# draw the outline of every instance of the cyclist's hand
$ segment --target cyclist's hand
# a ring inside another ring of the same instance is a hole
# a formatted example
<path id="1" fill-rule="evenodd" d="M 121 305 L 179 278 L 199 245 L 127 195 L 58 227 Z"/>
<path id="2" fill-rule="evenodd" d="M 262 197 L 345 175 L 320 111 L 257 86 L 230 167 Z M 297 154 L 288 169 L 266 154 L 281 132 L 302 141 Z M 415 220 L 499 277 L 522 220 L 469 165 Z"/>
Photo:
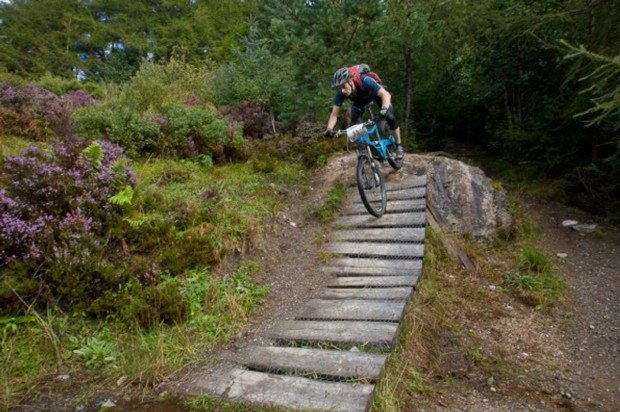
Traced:
<path id="1" fill-rule="evenodd" d="M 325 137 L 329 138 L 334 137 L 334 132 L 333 130 L 328 128 L 325 132 L 324 135 Z"/>
<path id="2" fill-rule="evenodd" d="M 383 117 L 386 117 L 388 109 L 387 107 L 382 107 L 380 111 L 380 115 Z"/>

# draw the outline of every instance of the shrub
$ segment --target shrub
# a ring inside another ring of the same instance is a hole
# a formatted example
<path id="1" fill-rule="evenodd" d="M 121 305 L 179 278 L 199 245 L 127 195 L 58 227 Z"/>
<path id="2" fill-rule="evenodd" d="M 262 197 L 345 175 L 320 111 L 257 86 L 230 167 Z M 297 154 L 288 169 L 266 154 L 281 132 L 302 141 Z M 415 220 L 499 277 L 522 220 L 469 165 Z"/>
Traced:
<path id="1" fill-rule="evenodd" d="M 18 135 L 40 140 L 46 137 L 54 135 L 67 136 L 71 130 L 70 115 L 72 111 L 80 107 L 94 104 L 96 100 L 89 94 L 81 90 L 75 91 L 60 97 L 45 88 L 28 85 L 27 86 L 5 82 L 0 84 L 0 100 L 1 108 L 0 133 Z"/>
<path id="2" fill-rule="evenodd" d="M 108 104 L 107 105 L 87 107 L 75 112 L 72 118 L 77 123 L 79 132 L 91 138 L 98 139 L 105 139 L 121 146 L 129 156 L 133 157 L 154 152 L 157 148 L 158 141 L 163 137 L 158 122 L 149 114 L 144 115 L 132 109 L 123 107 L 114 107 Z"/>
<path id="3" fill-rule="evenodd" d="M 271 120 L 270 115 L 261 106 L 248 101 L 244 101 L 235 108 L 223 107 L 221 110 L 228 120 L 230 121 L 243 123 L 243 135 L 255 139 L 261 139 L 267 134 L 272 133 Z"/>
<path id="4" fill-rule="evenodd" d="M 224 156 L 224 143 L 233 146 L 234 140 L 230 140 L 229 126 L 216 109 L 210 106 L 201 106 L 197 104 L 171 103 L 164 105 L 160 114 L 144 113 L 122 105 L 118 103 L 87 107 L 77 111 L 73 117 L 79 127 L 79 131 L 90 138 L 106 139 L 123 147 L 129 156 L 136 157 L 141 155 L 156 154 L 164 156 L 185 158 L 222 153 L 220 157 Z"/>
<path id="5" fill-rule="evenodd" d="M 167 128 L 166 133 L 170 139 L 169 144 L 163 147 L 169 146 L 169 149 L 184 157 L 194 157 L 199 154 L 210 153 L 216 145 L 224 143 L 226 139 L 228 131 L 228 126 L 216 109 L 208 106 L 203 108 L 198 106 L 178 103 L 172 103 L 165 106 L 163 109 L 167 116 Z"/>
<path id="6" fill-rule="evenodd" d="M 123 89 L 122 97 L 123 105 L 132 107 L 141 112 L 152 110 L 157 112 L 161 111 L 164 105 L 175 102 L 182 102 L 193 99 L 205 102 L 212 101 L 210 88 L 206 87 L 210 74 L 205 67 L 195 67 L 176 57 L 172 57 L 168 62 L 160 63 L 145 62 L 127 85 Z"/>
<path id="7" fill-rule="evenodd" d="M 105 93 L 103 91 L 101 87 L 94 83 L 90 82 L 82 83 L 74 79 L 68 79 L 55 76 L 48 73 L 39 79 L 36 83 L 37 85 L 50 91 L 59 96 L 78 91 L 82 91 L 89 95 L 99 99 L 103 98 Z"/>
<path id="8" fill-rule="evenodd" d="M 31 147 L 19 155 L 7 157 L 0 168 L 0 236 L 0 267 L 7 270 L 13 281 L 36 285 L 36 290 L 42 291 L 45 299 L 62 298 L 71 303 L 90 300 L 104 290 L 119 285 L 119 278 L 109 262 L 114 258 L 114 241 L 108 236 L 111 229 L 118 224 L 123 210 L 109 203 L 109 198 L 128 185 L 135 185 L 133 173 L 122 161 L 122 149 L 103 140 L 88 147 L 82 139 L 57 142 L 49 151 Z M 1 289 L 0 300 L 9 303 L 14 298 L 10 290 Z"/>

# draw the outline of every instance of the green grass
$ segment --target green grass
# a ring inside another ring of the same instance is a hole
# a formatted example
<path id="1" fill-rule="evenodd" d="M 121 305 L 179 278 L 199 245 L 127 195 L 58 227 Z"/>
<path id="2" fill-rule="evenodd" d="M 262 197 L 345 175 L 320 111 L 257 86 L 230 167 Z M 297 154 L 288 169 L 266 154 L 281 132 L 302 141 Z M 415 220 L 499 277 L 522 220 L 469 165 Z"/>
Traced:
<path id="1" fill-rule="evenodd" d="M 565 289 L 564 281 L 554 271 L 550 259 L 544 255 L 541 251 L 530 245 L 525 245 L 522 250 L 522 255 L 515 270 L 506 276 L 506 281 L 510 289 L 521 301 L 532 306 L 551 307 L 561 302 Z"/>
<path id="2" fill-rule="evenodd" d="M 130 325 L 110 319 L 98 322 L 85 318 L 78 314 L 48 313 L 44 315 L 36 314 L 41 320 L 21 321 L 17 319 L 11 322 L 5 320 L 3 324 L 0 376 L 1 408 L 8 408 L 18 403 L 24 394 L 39 381 L 51 375 L 65 373 L 78 376 L 96 376 L 114 382 L 124 376 L 127 383 L 149 387 L 183 367 L 204 359 L 200 356 L 205 350 L 227 341 L 235 334 L 254 308 L 262 303 L 268 287 L 255 285 L 251 275 L 260 268 L 255 264 L 248 262 L 237 271 L 221 279 L 216 279 L 206 270 L 194 270 L 184 282 L 186 293 L 193 294 L 190 298 L 192 313 L 189 320 L 183 324 L 175 325 L 160 324 L 147 330 L 135 325 Z M 8 323 L 19 326 L 7 327 Z"/>
<path id="3" fill-rule="evenodd" d="M 339 209 L 346 197 L 346 187 L 343 183 L 338 182 L 333 188 L 329 190 L 325 204 L 314 213 L 323 223 L 327 223 L 332 222 Z"/>
<path id="4" fill-rule="evenodd" d="M 211 397 L 204 395 L 193 397 L 185 401 L 185 405 L 192 411 L 207 411 L 230 412 L 243 412 L 247 411 L 264 412 L 283 412 L 289 409 L 256 405 L 240 402 L 233 402 Z"/>
<path id="5" fill-rule="evenodd" d="M 610 241 L 611 239 L 611 235 L 608 234 L 608 233 L 601 229 L 596 229 L 592 234 L 593 237 L 606 241 Z"/>

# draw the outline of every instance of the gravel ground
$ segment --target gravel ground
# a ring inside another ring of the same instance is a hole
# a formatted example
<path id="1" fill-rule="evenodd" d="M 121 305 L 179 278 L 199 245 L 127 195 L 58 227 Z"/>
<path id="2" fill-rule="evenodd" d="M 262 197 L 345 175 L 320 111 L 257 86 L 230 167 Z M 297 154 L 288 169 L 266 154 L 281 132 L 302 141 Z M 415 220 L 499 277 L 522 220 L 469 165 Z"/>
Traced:
<path id="1" fill-rule="evenodd" d="M 569 384 L 566 389 L 575 400 L 577 405 L 585 409 L 620 410 L 620 231 L 616 228 L 599 224 L 605 238 L 591 234 L 585 235 L 561 225 L 562 220 L 573 219 L 581 222 L 593 222 L 588 216 L 558 205 L 537 203 L 528 205 L 542 232 L 537 244 L 551 256 L 561 253 L 567 254 L 566 258 L 557 258 L 557 270 L 565 280 L 568 288 L 567 295 L 573 315 L 562 328 L 561 335 L 566 348 L 567 360 L 564 371 Z"/>

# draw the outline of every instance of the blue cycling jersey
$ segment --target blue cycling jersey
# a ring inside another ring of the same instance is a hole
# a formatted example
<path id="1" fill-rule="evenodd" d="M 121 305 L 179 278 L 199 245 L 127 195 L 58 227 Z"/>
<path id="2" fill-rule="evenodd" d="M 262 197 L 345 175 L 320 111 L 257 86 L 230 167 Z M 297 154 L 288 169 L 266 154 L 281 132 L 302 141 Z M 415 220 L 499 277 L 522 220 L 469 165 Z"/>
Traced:
<path id="1" fill-rule="evenodd" d="M 379 84 L 370 76 L 362 75 L 362 88 L 357 90 L 348 97 L 354 104 L 356 106 L 362 108 L 366 106 L 371 102 L 376 100 L 378 96 L 378 93 L 382 86 Z M 334 99 L 334 106 L 340 107 L 344 101 L 346 97 L 340 90 L 338 90 Z"/>

